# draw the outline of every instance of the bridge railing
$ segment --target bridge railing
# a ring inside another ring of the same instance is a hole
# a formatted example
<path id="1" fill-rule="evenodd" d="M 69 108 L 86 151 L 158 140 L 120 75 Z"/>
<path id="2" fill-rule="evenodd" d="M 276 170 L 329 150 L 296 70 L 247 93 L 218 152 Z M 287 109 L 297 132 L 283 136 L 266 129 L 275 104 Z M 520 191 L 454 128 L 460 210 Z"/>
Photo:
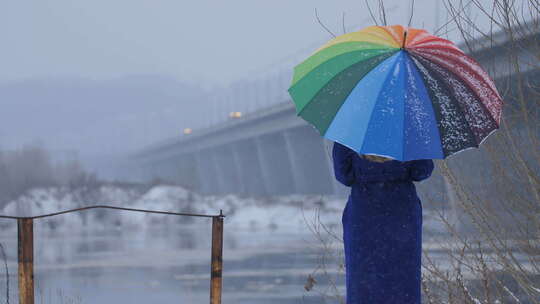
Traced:
<path id="1" fill-rule="evenodd" d="M 188 213 L 182 213 L 120 207 L 104 205 L 96 205 L 56 212 L 42 215 L 25 217 L 17 216 L 0 215 L 0 218 L 16 220 L 18 229 L 18 276 L 19 298 L 19 304 L 35 304 L 34 283 L 34 233 L 33 224 L 34 220 L 93 209 L 109 209 L 125 211 L 158 214 L 181 216 L 212 218 L 211 270 L 210 293 L 210 304 L 221 304 L 222 284 L 223 229 L 223 220 L 224 216 L 221 209 L 219 215 L 211 215 Z"/>

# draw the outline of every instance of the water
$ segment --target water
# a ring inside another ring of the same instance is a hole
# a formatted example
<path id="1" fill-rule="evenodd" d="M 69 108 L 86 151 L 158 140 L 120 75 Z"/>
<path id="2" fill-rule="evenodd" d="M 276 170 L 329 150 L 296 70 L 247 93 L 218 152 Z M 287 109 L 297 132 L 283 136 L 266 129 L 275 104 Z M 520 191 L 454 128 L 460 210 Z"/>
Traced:
<path id="1" fill-rule="evenodd" d="M 111 229 L 106 224 L 100 229 L 71 231 L 65 228 L 50 230 L 47 220 L 35 220 L 35 263 L 36 303 L 45 304 L 52 303 L 69 304 L 92 303 L 209 303 L 211 220 L 202 219 L 187 225 L 163 225 L 159 228 L 141 229 Z M 336 298 L 324 298 L 319 292 L 339 297 L 344 294 L 344 274 L 337 265 L 343 261 L 341 243 L 334 241 L 328 250 L 323 249 L 322 244 L 308 228 L 298 230 L 242 229 L 227 224 L 226 218 L 224 241 L 223 303 L 255 304 L 282 303 L 286 304 L 299 303 L 317 304 L 324 303 L 340 303 Z M 17 303 L 17 238 L 15 229 L 5 227 L 0 233 L 0 240 L 7 252 L 10 277 L 10 303 Z M 451 269 L 448 253 L 427 237 L 425 247 L 438 265 L 443 268 Z M 5 303 L 6 281 L 4 267 L 0 263 L 0 302 Z M 313 291 L 303 290 L 307 279 L 312 273 L 317 281 Z M 515 254 L 525 267 L 531 267 L 526 262 L 526 256 Z M 328 279 L 336 280 L 334 289 Z M 328 266 L 320 268 L 324 263 Z M 327 240 L 322 232 L 323 239 Z"/>
<path id="2" fill-rule="evenodd" d="M 209 303 L 211 224 L 209 220 L 189 225 L 179 225 L 166 229 L 152 229 L 143 231 L 101 230 L 69 232 L 64 229 L 52 232 L 44 228 L 46 224 L 36 221 L 35 260 L 36 303 Z M 228 229 L 225 221 L 224 250 L 223 303 L 338 303 L 323 300 L 321 296 L 304 290 L 307 277 L 320 265 L 321 247 L 307 228 L 304 232 L 293 231 L 251 230 Z M 1 239 L 8 253 L 10 276 L 10 303 L 17 303 L 16 262 L 16 230 L 2 232 Z M 0 299 L 5 298 L 6 280 L 4 276 L 0 281 Z M 339 278 L 336 265 L 329 261 L 330 275 Z M 318 286 L 327 285 L 322 278 Z M 343 288 L 343 280 L 338 281 L 339 288 Z"/>

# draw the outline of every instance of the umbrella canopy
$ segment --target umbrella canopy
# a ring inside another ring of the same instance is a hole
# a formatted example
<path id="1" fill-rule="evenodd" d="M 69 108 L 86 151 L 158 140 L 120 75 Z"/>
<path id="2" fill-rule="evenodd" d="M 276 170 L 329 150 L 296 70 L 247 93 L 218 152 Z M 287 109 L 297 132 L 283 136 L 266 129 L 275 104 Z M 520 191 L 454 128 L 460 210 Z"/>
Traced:
<path id="1" fill-rule="evenodd" d="M 423 30 L 396 26 L 373 26 L 337 37 L 323 46 L 310 57 L 295 68 L 293 80 L 289 92 L 295 104 L 297 114 L 313 125 L 324 137 L 347 146 L 359 153 L 387 156 L 401 161 L 419 159 L 441 159 L 470 147 L 476 147 L 499 126 L 502 107 L 502 100 L 492 80 L 476 61 L 469 57 L 450 41 L 434 36 Z"/>

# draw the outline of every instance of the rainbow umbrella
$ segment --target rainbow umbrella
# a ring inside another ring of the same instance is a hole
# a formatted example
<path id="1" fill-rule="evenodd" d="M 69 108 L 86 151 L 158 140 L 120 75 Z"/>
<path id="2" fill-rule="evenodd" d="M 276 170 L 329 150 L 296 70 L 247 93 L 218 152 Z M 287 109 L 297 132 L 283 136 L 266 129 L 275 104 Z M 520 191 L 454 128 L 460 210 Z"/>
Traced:
<path id="1" fill-rule="evenodd" d="M 295 68 L 293 80 L 289 92 L 295 104 L 297 114 L 314 126 L 324 137 L 347 146 L 359 153 L 386 156 L 402 161 L 418 159 L 441 159 L 470 147 L 478 147 L 485 138 L 500 126 L 502 100 L 492 80 L 476 61 L 469 57 L 450 41 L 434 36 L 423 30 L 396 26 L 373 26 L 337 37 L 323 46 L 310 57 Z"/>

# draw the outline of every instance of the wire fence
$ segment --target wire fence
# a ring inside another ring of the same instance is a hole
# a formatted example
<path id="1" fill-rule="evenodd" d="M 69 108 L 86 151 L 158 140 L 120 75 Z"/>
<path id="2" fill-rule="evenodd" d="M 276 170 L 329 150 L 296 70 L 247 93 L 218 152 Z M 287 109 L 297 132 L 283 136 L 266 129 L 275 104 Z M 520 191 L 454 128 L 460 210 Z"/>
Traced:
<path id="1" fill-rule="evenodd" d="M 119 207 L 106 205 L 95 205 L 52 213 L 34 216 L 18 216 L 0 215 L 0 218 L 17 220 L 18 248 L 18 288 L 19 304 L 35 304 L 34 259 L 34 220 L 94 209 L 108 209 L 124 211 L 167 215 L 197 217 L 212 218 L 212 234 L 210 278 L 210 304 L 220 304 L 222 292 L 223 246 L 223 218 L 225 217 L 221 209 L 218 215 L 213 215 L 190 213 L 183 213 L 151 210 Z M 1 247 L 2 254 L 5 256 L 4 249 L 5 248 Z"/>

